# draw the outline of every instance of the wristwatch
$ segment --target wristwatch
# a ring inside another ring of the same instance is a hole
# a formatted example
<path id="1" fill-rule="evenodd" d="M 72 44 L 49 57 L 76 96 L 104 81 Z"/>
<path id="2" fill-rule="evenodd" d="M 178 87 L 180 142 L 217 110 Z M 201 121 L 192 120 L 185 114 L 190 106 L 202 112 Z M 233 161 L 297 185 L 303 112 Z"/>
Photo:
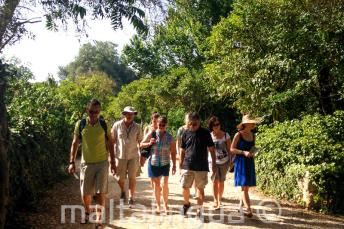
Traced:
<path id="1" fill-rule="evenodd" d="M 69 164 L 75 164 L 75 161 L 70 161 Z"/>

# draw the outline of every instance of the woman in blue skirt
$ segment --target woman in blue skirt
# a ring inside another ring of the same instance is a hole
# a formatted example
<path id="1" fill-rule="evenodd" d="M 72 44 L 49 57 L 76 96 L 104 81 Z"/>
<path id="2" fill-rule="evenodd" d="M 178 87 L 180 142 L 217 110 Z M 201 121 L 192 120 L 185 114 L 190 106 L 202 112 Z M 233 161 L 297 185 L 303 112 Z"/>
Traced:
<path id="1" fill-rule="evenodd" d="M 154 138 L 151 133 L 146 135 L 141 143 L 141 147 L 146 147 L 151 146 L 151 155 L 148 161 L 148 174 L 152 182 L 157 206 L 156 211 L 157 214 L 160 214 L 161 209 L 160 205 L 161 191 L 161 178 L 163 177 L 162 191 L 164 203 L 164 210 L 167 214 L 169 209 L 168 204 L 168 196 L 169 192 L 168 187 L 168 181 L 170 169 L 170 162 L 172 158 L 172 174 L 174 175 L 176 171 L 176 149 L 174 140 L 171 134 L 166 131 L 167 123 L 167 118 L 162 116 L 158 117 L 158 129 L 154 132 L 156 132 Z"/>
<path id="2" fill-rule="evenodd" d="M 249 187 L 256 186 L 256 178 L 254 162 L 254 153 L 255 137 L 252 131 L 259 122 L 261 122 L 261 118 L 253 118 L 248 115 L 244 115 L 241 123 L 237 127 L 239 131 L 234 137 L 231 147 L 231 152 L 236 155 L 234 162 L 234 176 L 235 186 L 241 186 L 240 206 L 240 210 L 245 205 L 247 212 L 243 213 L 248 217 L 252 217 L 252 213 L 248 191 L 249 191 Z"/>

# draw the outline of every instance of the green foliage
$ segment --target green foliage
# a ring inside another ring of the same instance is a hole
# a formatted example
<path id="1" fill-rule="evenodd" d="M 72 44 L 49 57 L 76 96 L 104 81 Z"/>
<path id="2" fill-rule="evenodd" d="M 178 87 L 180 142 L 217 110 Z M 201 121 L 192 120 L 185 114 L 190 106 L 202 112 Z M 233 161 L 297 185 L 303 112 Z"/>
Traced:
<path id="1" fill-rule="evenodd" d="M 80 75 L 87 75 L 93 72 L 103 72 L 108 76 L 115 81 L 114 92 L 118 92 L 121 86 L 130 82 L 137 78 L 134 73 L 124 65 L 122 64 L 119 56 L 117 52 L 117 45 L 111 42 L 94 41 L 96 42 L 94 44 L 88 43 L 84 44 L 79 50 L 79 54 L 78 55 L 73 62 L 64 67 L 60 67 L 58 75 L 61 79 L 65 79 L 68 77 L 74 79 Z"/>
<path id="2" fill-rule="evenodd" d="M 85 112 L 85 107 L 90 99 L 95 98 L 99 100 L 102 104 L 102 109 L 105 110 L 107 109 L 115 94 L 113 93 L 115 85 L 113 81 L 103 73 L 99 72 L 94 72 L 86 75 L 77 76 L 75 80 L 69 78 L 64 80 L 60 82 L 60 85 L 57 90 L 57 97 L 61 99 L 62 104 L 64 105 L 65 109 L 69 116 L 68 123 L 73 124 L 78 120 L 82 118 Z"/>
<path id="3" fill-rule="evenodd" d="M 130 21 L 134 28 L 141 32 L 147 32 L 147 25 L 144 23 L 143 19 L 145 15 L 144 11 L 137 7 L 141 2 L 145 5 L 160 3 L 160 1 L 155 0 L 147 1 L 125 0 L 117 1 L 119 0 L 96 1 L 89 0 L 83 1 L 76 0 L 64 1 L 55 0 L 51 1 L 42 1 L 42 4 L 45 11 L 46 25 L 48 29 L 57 30 L 57 22 L 61 22 L 63 25 L 67 25 L 68 19 L 72 19 L 77 26 L 78 30 L 83 31 L 86 21 L 86 15 L 99 19 L 106 18 L 110 18 L 112 26 L 115 30 L 123 27 L 123 17 Z"/>
<path id="4" fill-rule="evenodd" d="M 323 210 L 329 210 L 335 212 L 343 212 L 344 201 L 344 189 L 343 185 L 344 173 L 344 111 L 336 111 L 333 116 L 310 115 L 303 117 L 302 120 L 294 120 L 281 123 L 276 123 L 270 126 L 260 126 L 257 138 L 257 145 L 261 149 L 256 159 L 256 168 L 259 188 L 270 195 L 286 198 L 301 202 L 302 198 L 302 187 L 300 187 L 300 183 L 304 177 L 306 171 L 309 171 L 311 183 L 316 187 L 316 191 L 314 199 L 316 206 Z"/>
<path id="5" fill-rule="evenodd" d="M 60 180 L 63 176 L 63 171 L 62 166 L 67 162 L 72 127 L 66 122 L 67 118 L 63 105 L 57 95 L 57 84 L 52 80 L 43 83 L 31 84 L 25 76 L 22 77 L 17 73 L 21 71 L 10 71 L 15 75 L 10 79 L 7 97 L 8 104 L 9 126 L 11 133 L 9 154 L 10 168 L 10 188 L 11 206 L 14 207 L 31 203 L 37 201 L 40 196 L 45 189 Z"/>
<path id="6" fill-rule="evenodd" d="M 343 9 L 342 1 L 327 1 L 269 0 L 265 1 L 239 0 L 233 5 L 234 9 L 231 15 L 213 28 L 212 36 L 208 39 L 210 50 L 206 55 L 214 60 L 207 68 L 207 72 L 211 81 L 221 83 L 217 91 L 224 96 L 235 97 L 234 106 L 244 112 L 272 115 L 274 120 L 280 120 L 296 118 L 303 112 L 310 114 L 315 112 L 330 113 L 336 108 L 340 109 L 344 108 L 340 97 L 340 88 L 343 88 L 343 64 L 344 42 Z M 241 48 L 234 48 L 234 42 L 241 42 Z"/>
<path id="7" fill-rule="evenodd" d="M 160 57 L 159 48 L 150 41 L 146 40 L 144 36 L 135 35 L 130 41 L 130 44 L 126 45 L 123 49 L 121 58 L 124 63 L 130 66 L 136 73 L 139 77 L 143 77 L 147 76 L 151 77 L 159 75 L 164 72 L 164 64 Z"/>
<path id="8" fill-rule="evenodd" d="M 154 111 L 158 111 L 163 114 L 168 115 L 170 110 L 172 109 L 188 111 L 200 111 L 210 105 L 208 87 L 201 75 L 197 74 L 191 75 L 186 68 L 180 68 L 176 69 L 172 69 L 171 72 L 166 75 L 152 79 L 148 78 L 137 80 L 123 87 L 121 91 L 110 106 L 110 116 L 118 118 L 123 107 L 130 105 L 135 107 L 139 112 L 139 118 L 141 118 L 143 122 L 148 123 L 150 120 L 150 114 Z M 179 118 L 180 119 L 184 119 L 184 114 Z"/>
<path id="9" fill-rule="evenodd" d="M 168 128 L 171 134 L 172 133 L 175 137 L 176 135 L 179 127 L 180 127 L 184 125 L 184 119 L 186 112 L 185 108 L 178 107 L 174 107 L 169 110 L 168 111 L 167 117 L 168 121 Z"/>
<path id="10" fill-rule="evenodd" d="M 152 79 L 140 79 L 133 82 L 127 85 L 123 86 L 121 92 L 110 102 L 109 108 L 106 112 L 105 117 L 116 120 L 121 118 L 121 113 L 124 107 L 129 106 L 133 106 L 138 112 L 138 117 L 142 120 L 148 123 L 150 119 L 150 115 L 149 110 L 154 108 L 155 104 L 153 90 Z"/>
<path id="11" fill-rule="evenodd" d="M 167 14 L 166 19 L 154 28 L 154 35 L 150 40 L 143 36 L 140 37 L 136 36 L 131 39 L 131 43 L 124 48 L 124 61 L 134 68 L 138 75 L 143 76 L 148 75 L 153 77 L 167 73 L 174 68 L 186 68 L 191 71 L 201 69 L 204 61 L 205 61 L 204 52 L 207 48 L 205 40 L 210 35 L 212 26 L 216 24 L 222 16 L 228 16 L 232 8 L 232 1 L 224 0 L 211 1 L 207 0 L 198 1 L 194 0 L 179 0 L 174 2 L 176 5 L 169 8 Z"/>

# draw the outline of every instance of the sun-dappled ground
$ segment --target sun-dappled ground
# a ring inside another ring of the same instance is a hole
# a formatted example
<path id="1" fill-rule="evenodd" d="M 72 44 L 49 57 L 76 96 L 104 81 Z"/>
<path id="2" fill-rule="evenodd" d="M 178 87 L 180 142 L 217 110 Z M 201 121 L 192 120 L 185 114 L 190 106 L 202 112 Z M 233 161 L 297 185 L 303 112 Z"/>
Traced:
<path id="1" fill-rule="evenodd" d="M 127 204 L 119 201 L 119 197 L 120 193 L 119 188 L 114 177 L 109 176 L 109 192 L 107 202 L 105 228 L 174 228 L 182 229 L 203 228 L 291 228 L 344 228 L 344 216 L 333 216 L 316 213 L 305 210 L 293 204 L 285 202 L 279 202 L 265 196 L 253 189 L 250 193 L 252 201 L 254 214 L 253 218 L 248 218 L 243 216 L 237 211 L 238 203 L 238 195 L 239 189 L 234 187 L 232 174 L 228 174 L 228 178 L 225 185 L 225 190 L 223 203 L 223 207 L 219 210 L 212 210 L 212 198 L 211 183 L 208 184 L 205 191 L 206 198 L 203 217 L 197 219 L 195 209 L 190 211 L 189 216 L 182 216 L 181 211 L 183 202 L 182 191 L 179 181 L 179 173 L 170 177 L 170 192 L 169 199 L 171 213 L 169 215 L 161 214 L 156 216 L 149 180 L 147 174 L 147 169 L 145 166 L 142 173 L 137 182 L 137 188 L 136 205 L 130 210 Z M 54 188 L 47 192 L 34 210 L 27 212 L 18 212 L 12 221 L 10 228 L 95 228 L 94 224 L 89 223 L 85 225 L 80 223 L 80 210 L 76 211 L 74 224 L 72 221 L 70 210 L 68 210 L 63 214 L 61 210 L 63 205 L 80 205 L 79 181 L 73 177 L 55 185 Z M 65 218 L 65 223 L 62 223 L 63 217 L 64 214 Z M 191 200 L 194 205 L 197 200 Z"/>

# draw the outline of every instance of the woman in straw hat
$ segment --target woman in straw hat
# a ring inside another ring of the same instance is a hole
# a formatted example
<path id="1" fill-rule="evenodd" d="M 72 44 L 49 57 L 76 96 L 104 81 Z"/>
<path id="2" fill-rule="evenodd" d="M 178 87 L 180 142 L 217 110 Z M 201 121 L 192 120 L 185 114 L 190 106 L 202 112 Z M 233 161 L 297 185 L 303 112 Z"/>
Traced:
<path id="1" fill-rule="evenodd" d="M 234 172 L 235 186 L 241 186 L 241 190 L 240 203 L 239 210 L 241 211 L 243 206 L 245 205 L 247 212 L 243 213 L 248 217 L 252 217 L 252 213 L 250 204 L 250 200 L 248 192 L 249 191 L 249 187 L 256 186 L 256 178 L 254 162 L 254 153 L 253 151 L 255 143 L 255 137 L 252 131 L 255 128 L 256 124 L 260 123 L 262 119 L 260 118 L 254 118 L 249 115 L 244 115 L 241 123 L 237 127 L 239 131 L 234 137 L 231 147 L 231 152 L 236 155 L 234 162 Z"/>

